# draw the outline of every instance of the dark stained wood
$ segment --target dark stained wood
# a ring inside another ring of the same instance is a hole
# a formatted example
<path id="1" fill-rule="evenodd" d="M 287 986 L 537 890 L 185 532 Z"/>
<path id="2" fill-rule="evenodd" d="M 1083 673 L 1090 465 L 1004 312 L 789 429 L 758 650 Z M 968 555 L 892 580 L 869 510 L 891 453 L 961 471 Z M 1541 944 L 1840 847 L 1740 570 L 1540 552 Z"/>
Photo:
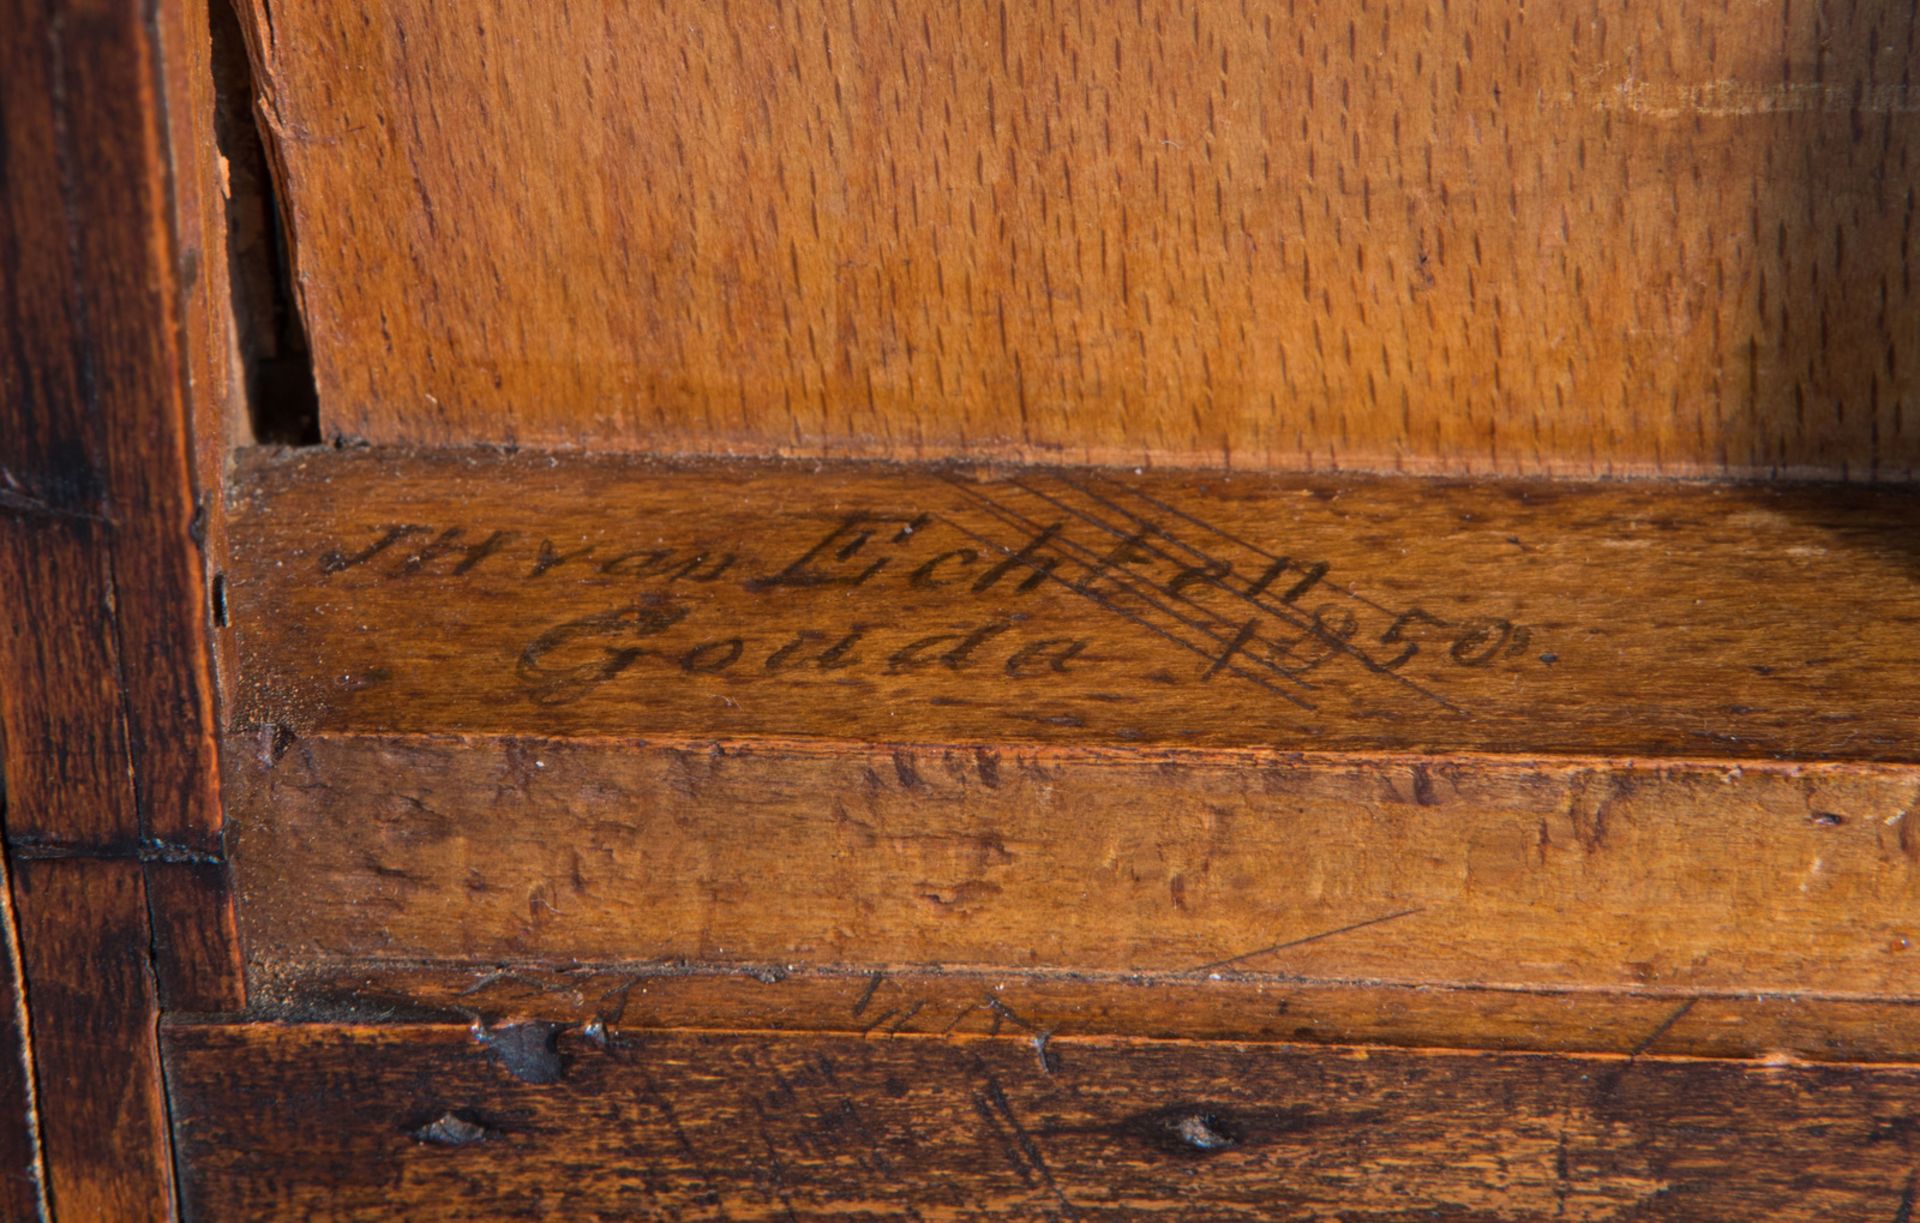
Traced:
<path id="1" fill-rule="evenodd" d="M 174 1215 L 170 1140 L 156 1040 L 155 950 L 142 860 L 219 862 L 221 821 L 204 556 L 207 509 L 195 490 L 189 403 L 207 395 L 220 302 L 204 277 L 209 234 L 180 241 L 181 215 L 196 211 L 214 159 L 204 150 L 171 157 L 212 124 L 195 64 L 205 65 L 205 5 L 197 27 L 186 5 L 6 1 L 0 13 L 0 403 L 0 722 L 4 722 L 8 836 L 49 1206 L 67 1219 L 166 1219 Z M 229 997 L 240 984 L 228 897 L 200 895 L 194 913 L 163 912 L 162 922 L 192 926 L 193 939 L 170 937 L 161 954 L 195 943 L 194 973 L 165 964 L 171 980 L 224 974 Z M 164 887 L 154 898 L 167 905 L 183 893 Z"/>
<path id="2" fill-rule="evenodd" d="M 1054 1040 L 1039 1052 L 1026 1040 L 665 1034 L 507 1035 L 457 1027 L 193 1026 L 165 1032 L 187 1167 L 185 1195 L 196 1218 L 447 1218 L 1132 1218 L 1159 1213 L 1190 1218 L 1760 1219 L 1899 1218 L 1912 1200 L 1920 1069 L 1888 1066 L 1816 1067 L 1736 1062 L 1309 1049 L 1284 1045 Z"/>
<path id="3" fill-rule="evenodd" d="M 1920 160 L 1914 11 L 1892 0 L 1396 5 L 1344 0 L 986 3 L 635 4 L 588 10 L 536 0 L 497 0 L 480 11 L 423 0 L 249 0 L 266 126 L 278 156 L 327 428 L 378 443 L 558 445 L 676 452 L 773 453 L 1485 472 L 1799 474 L 1910 479 L 1920 461 L 1920 300 L 1910 274 Z"/>
<path id="4" fill-rule="evenodd" d="M 112 525 L 99 553 L 114 599 L 113 631 L 129 681 L 122 704 L 135 771 L 141 835 L 212 849 L 219 821 L 205 610 L 188 453 L 179 297 L 185 277 L 173 242 L 153 31 L 137 4 L 8 5 L 0 22 L 12 35 L 6 55 L 5 215 L 0 215 L 0 281 L 7 296 L 0 361 L 5 377 L 8 428 L 0 449 L 0 508 L 16 515 L 74 517 Z M 75 826 L 72 837 L 102 831 Z"/>
<path id="5" fill-rule="evenodd" d="M 229 867 L 223 860 L 199 861 L 150 861 L 145 864 L 146 885 L 152 902 L 154 958 L 161 1007 L 170 1012 L 205 1013 L 239 1012 L 247 1006 L 244 970 L 238 936 Z"/>
<path id="6" fill-rule="evenodd" d="M 0 852 L 0 1217 L 22 1221 L 45 1218 L 44 1172 L 40 1150 L 39 1121 L 33 1071 L 30 1016 L 20 970 L 20 952 L 11 881 L 4 854 Z"/>
<path id="7" fill-rule="evenodd" d="M 179 356 L 186 390 L 184 444 L 192 478 L 187 540 L 199 551 L 179 550 L 179 539 L 161 543 L 194 562 L 183 578 L 203 587 L 205 593 L 174 608 L 182 625 L 195 630 L 188 654 L 193 666 L 210 669 L 212 682 L 233 672 L 233 659 L 221 650 L 227 635 L 202 628 L 217 617 L 216 605 L 225 595 L 218 569 L 227 553 L 224 486 L 234 448 L 249 441 L 245 375 L 233 305 L 232 262 L 237 236 L 230 232 L 229 206 L 236 169 L 229 160 L 232 133 L 221 132 L 222 108 L 241 109 L 240 122 L 251 127 L 244 81 L 229 69 L 217 66 L 210 18 L 227 7 L 226 0 L 198 3 L 168 1 L 152 7 L 167 105 L 162 110 L 170 167 L 170 225 L 179 297 Z M 201 706 L 203 722 L 181 740 L 162 739 L 190 773 L 177 813 L 161 815 L 183 842 L 202 854 L 217 848 L 219 821 L 217 752 L 191 732 L 217 728 L 217 712 Z M 196 684 L 186 685 L 197 705 L 216 695 Z M 256 249 L 272 235 L 248 235 Z M 164 511 L 177 527 L 178 504 Z M 219 667 L 195 654 L 219 654 Z M 264 263 L 257 253 L 245 267 Z M 168 438 L 169 450 L 183 443 Z"/>
<path id="8" fill-rule="evenodd" d="M 1792 995 L 1713 994 L 1644 987 L 1631 990 L 1418 985 L 1314 980 L 1285 972 L 1115 974 L 1044 970 L 828 969 L 770 962 L 728 968 L 684 963 L 562 966 L 523 961 L 461 967 L 363 959 L 256 962 L 248 1001 L 258 1016 L 315 1021 L 444 1020 L 624 1025 L 628 1028 L 856 1032 L 866 1035 L 996 1035 L 1038 1040 L 1061 1036 L 1119 1036 L 1597 1053 L 1641 1053 L 1862 1063 L 1912 1060 L 1920 1044 L 1920 1008 L 1910 996 L 1863 999 Z"/>
<path id="9" fill-rule="evenodd" d="M 73 570 L 47 593 L 39 632 L 58 633 L 75 614 L 74 633 L 111 633 L 118 661 L 76 656 L 68 684 L 121 685 L 95 712 L 118 719 L 133 772 L 133 809 L 104 806 L 54 830 L 24 826 L 12 830 L 100 851 L 141 837 L 199 852 L 217 851 L 220 819 L 208 618 L 200 544 L 206 512 L 194 490 L 186 406 L 190 383 L 182 314 L 198 283 L 203 254 L 177 245 L 158 30 L 137 4 L 9 5 L 0 23 L 12 33 L 5 55 L 4 212 L 0 212 L 0 278 L 6 309 L 0 344 L 7 426 L 0 444 L 0 512 L 50 534 L 20 545 L 30 556 L 8 562 L 8 592 L 33 592 L 25 564 L 53 565 L 36 554 L 74 553 Z M 55 527 L 88 536 L 71 546 L 50 536 Z M 190 114 L 192 90 L 180 79 L 182 115 Z M 191 37 L 171 19 L 165 24 L 177 43 Z M 184 116 L 172 134 L 184 140 L 191 129 Z M 27 809 L 53 817 L 53 808 L 35 801 Z"/>
<path id="10" fill-rule="evenodd" d="M 168 1119 L 156 1039 L 158 1012 L 150 961 L 146 896 L 140 863 L 127 859 L 16 859 L 13 866 L 22 957 L 31 1014 L 48 1197 L 59 1219 L 166 1220 L 175 1212 Z"/>
<path id="11" fill-rule="evenodd" d="M 230 600 L 242 667 L 235 719 L 307 731 L 828 739 L 899 742 L 1597 755 L 1746 759 L 1920 760 L 1920 698 L 1888 676 L 1920 650 L 1920 498 L 1911 493 L 1680 485 L 1496 484 L 1096 471 L 978 470 L 321 451 L 251 462 L 235 514 Z"/>
<path id="12" fill-rule="evenodd" d="M 181 295 L 187 279 L 175 239 L 157 31 L 137 4 L 62 4 L 53 49 L 61 79 L 65 206 L 81 289 L 69 321 L 89 371 L 81 398 L 60 408 L 99 417 L 101 447 L 89 457 L 101 470 L 112 537 L 114 620 L 125 677 L 124 704 L 143 836 L 206 851 L 216 847 L 220 819 L 203 561 L 195 535 L 204 528 L 192 481 Z"/>
<path id="13" fill-rule="evenodd" d="M 4 591 L 6 612 L 0 616 L 0 722 L 3 729 L 7 835 L 10 841 L 132 851 L 140 834 L 129 772 L 117 644 L 113 634 L 112 597 L 106 554 L 107 525 L 90 519 L 0 512 L 0 591 Z"/>
<path id="14" fill-rule="evenodd" d="M 234 855 L 249 954 L 263 975 L 374 973 L 406 965 L 732 964 L 758 968 L 952 966 L 988 971 L 1346 981 L 1896 1000 L 1910 995 L 1919 941 L 1920 853 L 1907 829 L 1919 781 L 1909 767 L 1558 762 L 1547 760 L 915 747 L 879 745 L 650 745 L 633 741 L 339 736 L 279 740 L 263 731 L 253 761 L 235 763 Z"/>
<path id="15" fill-rule="evenodd" d="M 85 344 L 75 333 L 84 324 L 74 316 L 79 272 L 74 263 L 66 185 L 67 163 L 59 135 L 63 97 L 53 39 L 53 7 L 33 0 L 5 0 L 0 6 L 0 26 L 10 33 L 0 51 L 0 116 L 4 116 L 5 140 L 0 143 L 0 313 L 0 388 L 7 426 L 0 437 L 0 507 L 10 515 L 98 516 L 103 489 L 99 473 L 89 460 L 101 447 L 98 416 L 79 409 L 85 383 Z"/>

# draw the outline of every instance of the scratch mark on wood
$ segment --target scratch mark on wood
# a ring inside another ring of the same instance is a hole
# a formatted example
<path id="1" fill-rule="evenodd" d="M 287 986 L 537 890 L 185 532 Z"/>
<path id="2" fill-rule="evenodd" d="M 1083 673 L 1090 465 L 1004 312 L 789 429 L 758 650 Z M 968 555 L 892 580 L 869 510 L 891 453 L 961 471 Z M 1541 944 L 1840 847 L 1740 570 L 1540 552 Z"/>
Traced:
<path id="1" fill-rule="evenodd" d="M 1402 910 L 1269 946 L 1201 965 L 1187 971 L 1189 975 L 1214 971 L 1256 958 L 1357 930 L 1386 923 L 1423 912 L 1424 906 Z"/>
<path id="2" fill-rule="evenodd" d="M 1688 998 L 1678 1006 L 1638 1043 L 1629 1051 L 1629 1059 L 1636 1058 L 1646 1052 L 1688 1014 L 1697 1002 L 1698 998 Z"/>

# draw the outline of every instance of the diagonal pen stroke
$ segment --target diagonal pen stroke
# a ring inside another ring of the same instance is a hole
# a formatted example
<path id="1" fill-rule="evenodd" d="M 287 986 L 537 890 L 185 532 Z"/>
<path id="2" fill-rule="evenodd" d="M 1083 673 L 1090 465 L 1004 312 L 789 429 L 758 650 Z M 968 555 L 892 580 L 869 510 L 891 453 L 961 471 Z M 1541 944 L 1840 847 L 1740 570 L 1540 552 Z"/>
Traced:
<path id="1" fill-rule="evenodd" d="M 1323 637 L 1333 648 L 1352 658 L 1367 670 L 1395 682 L 1457 714 L 1464 714 L 1464 710 L 1409 678 L 1392 670 L 1349 642 L 1329 637 Z M 1056 471 L 1053 478 L 1107 508 L 1116 511 L 1153 531 L 1176 547 L 1204 560 L 1214 559 L 1204 552 L 1181 540 L 1155 523 L 1098 494 Z M 1115 485 L 1129 493 L 1254 552 L 1277 562 L 1283 559 L 1208 524 L 1189 514 L 1126 485 Z M 1220 589 L 1275 617 L 1299 627 L 1305 627 L 1291 607 L 1284 610 L 1262 599 L 1223 585 Z M 1368 605 L 1383 611 L 1390 610 L 1334 583 L 1329 585 Z M 1107 524 L 1103 524 L 1111 533 L 1126 534 Z"/>
<path id="2" fill-rule="evenodd" d="M 1153 597 L 1152 586 L 1117 571 L 1104 575 L 1114 586 L 1140 599 L 1150 607 L 1199 632 L 1221 646 L 1226 646 L 1236 625 L 1184 596 L 1169 596 L 1191 608 L 1191 614 L 1184 614 Z M 962 487 L 958 490 L 970 498 L 989 515 L 1008 525 L 1031 534 L 1039 529 L 1039 521 L 1027 517 L 974 489 Z M 1098 558 L 1100 553 L 1062 535 L 1050 544 L 1083 568 L 1091 568 L 1085 557 Z M 1247 660 L 1309 691 L 1315 686 L 1301 677 L 1300 673 L 1266 659 L 1250 656 Z M 1133 618 L 1099 594 L 1084 589 L 1079 585 L 1054 576 L 1054 581 L 1116 613 Z M 1068 512 L 1087 517 L 1072 507 L 1065 506 Z M 994 544 L 1003 552 L 1011 551 L 1003 545 Z M 1229 670 L 1242 675 L 1239 668 L 1229 666 Z M 1195 619 L 1195 615 L 1206 616 L 1207 620 Z M 1147 545 L 1156 555 L 1165 556 Z M 1097 524 L 1110 531 L 1106 524 Z"/>
<path id="3" fill-rule="evenodd" d="M 1050 571 L 1045 574 L 1046 579 L 1089 599 L 1102 608 L 1212 661 L 1214 656 L 1210 652 L 1150 621 L 1116 605 L 1096 592 L 1082 591 L 1073 583 Z M 1316 709 L 1312 703 L 1275 685 L 1264 677 L 1236 666 L 1228 666 L 1229 671 L 1308 711 Z M 977 492 L 960 486 L 956 483 L 955 487 L 979 507 L 983 501 L 986 511 L 1004 523 L 1017 526 L 1020 516 L 1009 517 L 1010 512 Z M 1011 552 L 1006 546 L 979 534 L 955 519 L 942 519 L 949 525 L 983 546 Z M 1297 677 L 1267 660 L 1252 658 L 1252 662 L 1301 683 Z M 1181 620 L 1191 625 L 1197 622 Z"/>
<path id="4" fill-rule="evenodd" d="M 1385 923 L 1423 912 L 1425 906 L 1421 906 L 1390 913 L 1272 945 L 1195 967 L 1185 971 L 1189 973 L 1203 973 L 1240 963 L 1244 961 L 1360 929 Z"/>

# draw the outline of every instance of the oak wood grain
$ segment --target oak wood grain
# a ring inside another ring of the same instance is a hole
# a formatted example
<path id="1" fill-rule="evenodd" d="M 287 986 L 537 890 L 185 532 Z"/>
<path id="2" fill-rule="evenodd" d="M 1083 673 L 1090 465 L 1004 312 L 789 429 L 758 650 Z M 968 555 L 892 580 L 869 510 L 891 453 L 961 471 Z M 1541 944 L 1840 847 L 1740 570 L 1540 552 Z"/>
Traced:
<path id="1" fill-rule="evenodd" d="M 1748 759 L 1920 760 L 1920 696 L 1903 678 L 1920 643 L 1920 500 L 1910 491 L 1635 484 L 1460 483 L 1386 479 L 724 462 L 679 464 L 574 456 L 298 451 L 250 460 L 234 508 L 230 603 L 241 668 L 233 719 L 287 730 L 1006 744 Z"/>
<path id="2" fill-rule="evenodd" d="M 1684 1060 L 1316 1050 L 1284 1045 L 1054 1040 L 1043 1061 L 1027 1041 L 696 1034 L 489 1032 L 458 1027 L 170 1026 L 165 1034 L 186 1162 L 185 1196 L 196 1217 L 414 1218 L 637 1217 L 771 1219 L 856 1217 L 1074 1219 L 1147 1217 L 1401 1219 L 1437 1215 L 1481 1219 L 1899 1218 L 1914 1198 L 1914 1113 L 1920 1070 L 1890 1066 L 1820 1067 Z"/>
<path id="3" fill-rule="evenodd" d="M 234 768 L 234 851 L 243 926 L 256 977 L 349 979 L 417 966 L 631 964 L 637 976 L 676 964 L 731 965 L 774 975 L 795 969 L 945 966 L 1012 975 L 1025 970 L 1186 983 L 1233 979 L 1541 989 L 1651 990 L 1678 1001 L 1702 993 L 1899 1001 L 1911 995 L 1919 945 L 1920 856 L 1908 827 L 1920 780 L 1910 768 L 1656 765 L 1500 760 L 1101 752 L 859 745 L 677 747 L 605 740 L 316 737 L 275 744 L 266 732 L 251 766 Z M 1886 1040 L 1912 1039 L 1904 1021 Z"/>
<path id="4" fill-rule="evenodd" d="M 1056 461 L 1486 472 L 1774 474 L 1910 479 L 1920 458 L 1912 233 L 1920 172 L 1915 14 L 1892 0 L 1739 3 L 1374 5 L 1350 0 L 1192 0 L 1149 6 L 1066 0 L 1034 4 L 649 4 L 582 10 L 525 0 L 450 7 L 421 0 L 252 0 L 262 124 L 276 152 L 327 429 L 364 440 L 920 458 L 956 454 Z"/>

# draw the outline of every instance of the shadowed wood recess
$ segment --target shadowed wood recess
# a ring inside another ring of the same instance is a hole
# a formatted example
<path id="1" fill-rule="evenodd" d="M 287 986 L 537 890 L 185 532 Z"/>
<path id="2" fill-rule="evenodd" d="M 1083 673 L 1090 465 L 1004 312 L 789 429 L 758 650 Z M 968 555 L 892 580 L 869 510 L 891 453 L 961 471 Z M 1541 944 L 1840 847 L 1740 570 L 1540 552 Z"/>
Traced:
<path id="1" fill-rule="evenodd" d="M 1912 279 L 1920 115 L 1913 6 L 1888 0 L 1684 4 L 1240 2 L 834 3 L 556 5 L 534 0 L 448 5 L 419 0 L 253 0 L 261 113 L 285 198 L 326 429 L 379 443 L 496 443 L 648 450 L 921 458 L 961 453 L 1033 460 L 1498 473 L 1781 473 L 1905 480 L 1920 461 L 1920 303 Z"/>
<path id="2" fill-rule="evenodd" d="M 1077 1023 L 1143 1034 L 1297 1036 L 1301 1026 L 1217 1000 L 1299 988 L 1326 1015 L 1320 1038 L 1364 1032 L 1420 1041 L 1513 1041 L 1512 994 L 1542 993 L 1540 1044 L 1626 1051 L 1675 1006 L 1712 1003 L 1674 1046 L 1703 1052 L 1912 1053 L 1920 794 L 1920 703 L 1887 679 L 1920 649 L 1920 583 L 1912 492 L 1160 474 L 324 451 L 250 457 L 231 513 L 230 628 L 243 667 L 228 762 L 241 921 L 261 1006 L 311 1014 L 376 998 L 437 1013 L 526 1010 L 616 1018 L 634 983 L 665 973 L 967 973 L 962 996 L 1007 981 Z M 1231 987 L 1214 1001 L 1161 1008 L 1112 1001 L 1134 979 Z M 792 1025 L 845 1024 L 846 999 L 787 991 Z M 1338 991 L 1362 981 L 1396 988 L 1407 1018 L 1382 1018 Z M 1769 1019 L 1769 994 L 1792 998 L 1801 1028 Z M 724 1015 L 720 988 L 672 1015 Z M 514 995 L 490 971 L 543 983 Z M 585 985 L 556 972 L 599 965 Z"/>
<path id="3" fill-rule="evenodd" d="M 1825 1068 L 1684 1060 L 1308 1050 L 1282 1045 L 830 1037 L 552 1032 L 549 1028 L 187 1026 L 165 1030 L 185 1167 L 184 1193 L 191 1218 L 899 1218 L 1116 1219 L 1163 1214 L 1178 1218 L 1771 1219 L 1903 1219 L 1912 1210 L 1919 1069 L 1882 1067 Z"/>

